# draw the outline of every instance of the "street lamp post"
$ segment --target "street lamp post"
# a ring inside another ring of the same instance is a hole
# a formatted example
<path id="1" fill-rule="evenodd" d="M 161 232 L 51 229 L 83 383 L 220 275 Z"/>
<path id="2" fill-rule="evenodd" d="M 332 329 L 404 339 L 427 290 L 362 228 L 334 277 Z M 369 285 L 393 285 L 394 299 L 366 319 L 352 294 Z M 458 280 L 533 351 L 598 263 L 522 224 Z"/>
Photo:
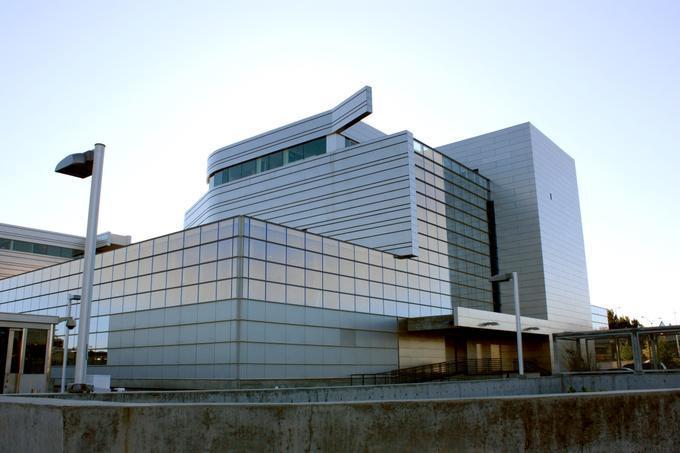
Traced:
<path id="1" fill-rule="evenodd" d="M 522 334 L 520 312 L 519 296 L 518 277 L 517 272 L 498 274 L 491 277 L 490 282 L 506 282 L 512 280 L 513 284 L 514 305 L 516 322 L 516 335 L 519 375 L 524 376 L 523 352 L 522 339 Z"/>
<path id="2" fill-rule="evenodd" d="M 105 145 L 97 143 L 92 150 L 67 156 L 55 168 L 56 172 L 80 178 L 86 178 L 92 175 L 91 184 L 83 268 L 83 279 L 79 323 L 79 327 L 74 378 L 74 382 L 70 388 L 71 391 L 79 392 L 87 390 L 86 379 L 87 356 L 93 281 L 96 246 L 97 227 Z"/>

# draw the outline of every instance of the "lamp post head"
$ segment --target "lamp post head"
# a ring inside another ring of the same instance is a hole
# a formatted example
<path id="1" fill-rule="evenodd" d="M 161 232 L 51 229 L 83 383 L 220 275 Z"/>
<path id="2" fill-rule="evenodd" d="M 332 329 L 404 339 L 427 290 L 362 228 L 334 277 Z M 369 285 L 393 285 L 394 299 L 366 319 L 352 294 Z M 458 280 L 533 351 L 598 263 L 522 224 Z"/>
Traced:
<path id="1" fill-rule="evenodd" d="M 72 154 L 62 159 L 56 167 L 55 172 L 77 177 L 82 179 L 91 176 L 93 167 L 94 157 L 94 152 L 92 150 L 82 153 L 78 153 Z"/>
<path id="2" fill-rule="evenodd" d="M 506 273 L 504 274 L 498 274 L 493 276 L 488 280 L 491 282 L 506 282 L 511 280 L 513 276 L 512 273 Z"/>

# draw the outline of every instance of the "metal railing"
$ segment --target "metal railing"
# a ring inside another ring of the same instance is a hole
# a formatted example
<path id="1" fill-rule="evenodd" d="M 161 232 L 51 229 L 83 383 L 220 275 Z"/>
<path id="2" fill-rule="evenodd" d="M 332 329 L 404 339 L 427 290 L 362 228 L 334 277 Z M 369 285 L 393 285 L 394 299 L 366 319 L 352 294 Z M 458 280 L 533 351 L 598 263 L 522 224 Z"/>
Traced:
<path id="1" fill-rule="evenodd" d="M 471 359 L 441 362 L 394 370 L 386 372 L 367 374 L 351 374 L 351 385 L 371 385 L 413 383 L 443 380 L 455 377 L 466 376 L 491 376 L 518 373 L 518 363 L 516 359 L 510 364 L 499 359 L 486 358 L 484 359 Z M 525 373 L 533 373 L 550 374 L 547 370 L 542 369 L 534 362 L 524 360 Z"/>

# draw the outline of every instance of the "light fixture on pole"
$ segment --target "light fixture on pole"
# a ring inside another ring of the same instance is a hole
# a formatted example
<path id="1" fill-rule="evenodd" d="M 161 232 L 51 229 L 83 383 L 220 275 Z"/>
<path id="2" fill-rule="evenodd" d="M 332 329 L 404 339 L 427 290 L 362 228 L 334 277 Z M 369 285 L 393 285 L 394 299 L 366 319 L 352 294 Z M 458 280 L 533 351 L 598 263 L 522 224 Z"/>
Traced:
<path id="1" fill-rule="evenodd" d="M 92 176 L 90 192 L 87 229 L 84 254 L 82 292 L 79 322 L 79 327 L 74 378 L 74 383 L 70 386 L 69 391 L 78 392 L 89 391 L 86 382 L 86 375 L 90 318 L 96 246 L 97 227 L 105 145 L 97 143 L 92 150 L 67 156 L 54 168 L 56 172 L 83 179 Z"/>
<path id="2" fill-rule="evenodd" d="M 517 347 L 518 363 L 519 376 L 524 376 L 523 352 L 522 341 L 522 334 L 520 314 L 519 294 L 518 281 L 518 275 L 516 271 L 511 273 L 493 275 L 489 280 L 491 282 L 503 282 L 512 281 L 513 283 L 514 306 L 515 310 Z"/>
<path id="3" fill-rule="evenodd" d="M 67 313 L 65 318 L 63 318 L 66 322 L 66 329 L 64 338 L 63 343 L 63 350 L 60 392 L 65 393 L 66 370 L 67 364 L 68 351 L 69 331 L 77 326 L 71 315 L 71 309 L 72 301 L 76 300 L 78 301 L 82 300 L 80 295 L 69 294 L 68 297 Z"/>

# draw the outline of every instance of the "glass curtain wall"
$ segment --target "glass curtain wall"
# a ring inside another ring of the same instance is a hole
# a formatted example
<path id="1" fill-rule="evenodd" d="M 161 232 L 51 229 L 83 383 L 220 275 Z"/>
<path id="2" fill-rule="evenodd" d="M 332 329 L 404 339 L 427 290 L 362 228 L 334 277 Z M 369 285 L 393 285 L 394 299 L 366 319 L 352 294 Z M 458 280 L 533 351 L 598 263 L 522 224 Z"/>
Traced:
<path id="1" fill-rule="evenodd" d="M 489 180 L 418 141 L 414 140 L 415 156 L 419 243 L 420 253 L 418 266 L 429 276 L 438 275 L 439 282 L 446 282 L 450 288 L 451 303 L 456 306 L 493 311 L 491 284 L 488 280 L 491 274 L 490 263 L 489 232 L 486 207 L 489 196 Z"/>

